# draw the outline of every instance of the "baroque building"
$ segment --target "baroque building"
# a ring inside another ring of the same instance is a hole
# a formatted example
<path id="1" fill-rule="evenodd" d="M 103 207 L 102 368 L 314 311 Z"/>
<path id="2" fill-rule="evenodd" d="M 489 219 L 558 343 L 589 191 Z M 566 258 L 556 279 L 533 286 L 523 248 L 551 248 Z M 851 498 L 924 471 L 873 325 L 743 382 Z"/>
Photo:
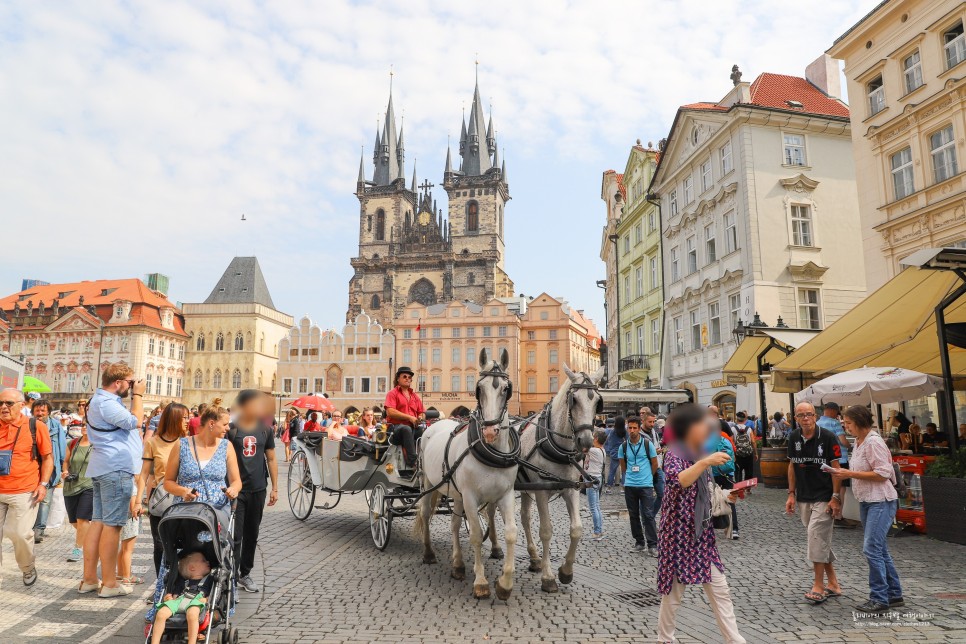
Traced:
<path id="1" fill-rule="evenodd" d="M 601 237 L 600 257 L 605 266 L 605 280 L 597 285 L 604 287 L 605 333 L 607 343 L 602 352 L 602 360 L 606 367 L 605 380 L 607 388 L 618 388 L 618 333 L 617 314 L 619 306 L 618 295 L 616 227 L 622 215 L 626 193 L 622 174 L 611 169 L 604 171 L 602 178 L 601 198 L 605 205 L 605 214 L 606 218 Z"/>
<path id="2" fill-rule="evenodd" d="M 966 246 L 966 182 L 959 160 L 966 152 L 966 81 L 963 76 L 966 69 L 966 4 L 952 0 L 902 0 L 880 4 L 838 39 L 827 52 L 835 58 L 844 60 L 849 96 L 855 98 L 851 111 L 853 147 L 868 287 L 876 289 L 900 272 L 899 262 L 917 250 L 934 247 Z"/>
<path id="3" fill-rule="evenodd" d="M 278 359 L 278 344 L 292 326 L 294 320 L 287 314 L 276 310 L 256 257 L 235 257 L 204 302 L 183 304 L 185 328 L 191 336 L 186 365 L 188 381 L 185 385 L 184 400 L 189 406 L 222 397 L 224 406 L 231 405 L 238 390 L 248 388 L 272 391 L 275 384 Z"/>
<path id="4" fill-rule="evenodd" d="M 813 330 L 825 328 L 865 297 L 866 288 L 854 167 L 852 163 L 849 109 L 839 98 L 838 76 L 828 56 L 823 56 L 806 69 L 806 78 L 762 72 L 753 83 L 743 82 L 736 65 L 732 74 L 733 88 L 719 101 L 688 104 L 678 109 L 650 187 L 661 201 L 665 298 L 664 379 L 670 386 L 689 389 L 700 404 L 717 403 L 725 409 L 756 409 L 757 388 L 731 385 L 722 378 L 722 368 L 736 348 L 731 335 L 740 322 L 750 323 L 759 313 L 763 322 Z M 787 408 L 788 399 L 776 401 L 774 409 Z"/>
<path id="5" fill-rule="evenodd" d="M 377 127 L 374 147 L 372 180 L 367 180 L 365 161 L 361 158 L 356 193 L 359 203 L 359 253 L 351 262 L 354 272 L 349 284 L 348 321 L 365 311 L 390 325 L 409 303 L 429 305 L 457 300 L 481 303 L 512 295 L 514 285 L 505 272 L 504 207 L 510 198 L 505 163 L 501 162 L 492 115 L 486 122 L 477 82 L 468 121 L 464 117 L 459 144 L 460 166 L 454 169 L 448 148 L 442 186 L 448 198 L 447 217 L 437 203 L 428 180 L 418 185 L 415 169 L 408 187 L 406 183 L 404 134 L 401 127 L 397 130 L 391 91 L 382 129 Z"/>
<path id="6" fill-rule="evenodd" d="M 25 374 L 40 379 L 53 390 L 47 396 L 56 405 L 74 405 L 78 399 L 91 396 L 100 385 L 100 374 L 110 363 L 121 362 L 132 367 L 137 378 L 146 380 L 145 408 L 152 408 L 162 401 L 179 401 L 182 397 L 187 336 L 181 311 L 160 292 L 151 290 L 140 279 L 99 280 L 62 284 L 37 284 L 0 300 L 0 349 L 25 361 Z"/>

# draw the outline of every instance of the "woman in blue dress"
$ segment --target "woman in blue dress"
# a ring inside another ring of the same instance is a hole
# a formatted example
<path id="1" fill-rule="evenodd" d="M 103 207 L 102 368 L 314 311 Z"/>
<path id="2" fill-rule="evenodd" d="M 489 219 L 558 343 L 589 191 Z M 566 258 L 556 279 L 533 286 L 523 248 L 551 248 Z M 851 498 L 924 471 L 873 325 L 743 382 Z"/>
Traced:
<path id="1" fill-rule="evenodd" d="M 234 449 L 230 449 L 230 444 L 224 437 L 229 427 L 229 413 L 221 407 L 209 407 L 201 417 L 199 431 L 195 436 L 181 438 L 178 448 L 172 450 L 166 467 L 164 486 L 169 493 L 176 496 L 174 503 L 201 501 L 227 513 L 230 501 L 236 498 L 242 487 L 240 473 Z M 154 601 L 146 616 L 146 621 L 153 621 L 156 609 L 163 596 L 164 582 L 168 568 L 168 562 L 162 561 L 155 592 Z M 229 484 L 225 487 L 226 479 Z"/>

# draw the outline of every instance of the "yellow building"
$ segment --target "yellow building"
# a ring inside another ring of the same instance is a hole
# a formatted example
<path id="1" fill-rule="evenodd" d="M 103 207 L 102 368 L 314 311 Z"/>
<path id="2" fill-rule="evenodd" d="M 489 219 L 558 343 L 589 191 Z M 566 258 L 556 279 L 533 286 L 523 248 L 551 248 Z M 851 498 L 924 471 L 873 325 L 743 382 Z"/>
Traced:
<path id="1" fill-rule="evenodd" d="M 966 109 L 961 99 L 966 93 L 966 36 L 964 32 L 966 4 L 951 0 L 894 0 L 880 4 L 834 43 L 827 53 L 844 61 L 851 107 L 852 136 L 868 288 L 873 291 L 899 272 L 899 261 L 920 248 L 966 245 L 966 179 L 958 167 L 966 145 Z M 828 72 L 837 76 L 837 68 Z"/>
<path id="2" fill-rule="evenodd" d="M 275 309 L 256 257 L 235 257 L 205 302 L 183 305 L 186 331 L 191 335 L 186 362 L 187 381 L 183 395 L 184 404 L 193 405 L 220 397 L 226 406 L 231 404 L 239 389 L 250 388 L 273 391 L 278 361 L 278 343 L 293 325 L 292 317 Z"/>
<path id="3" fill-rule="evenodd" d="M 338 408 L 347 414 L 369 406 L 380 414 L 391 379 L 394 336 L 363 311 L 353 320 L 344 326 L 341 335 L 333 331 L 323 331 L 306 316 L 279 342 L 278 380 L 280 392 L 288 393 L 281 400 L 283 406 L 302 396 L 311 394 L 328 396 Z"/>

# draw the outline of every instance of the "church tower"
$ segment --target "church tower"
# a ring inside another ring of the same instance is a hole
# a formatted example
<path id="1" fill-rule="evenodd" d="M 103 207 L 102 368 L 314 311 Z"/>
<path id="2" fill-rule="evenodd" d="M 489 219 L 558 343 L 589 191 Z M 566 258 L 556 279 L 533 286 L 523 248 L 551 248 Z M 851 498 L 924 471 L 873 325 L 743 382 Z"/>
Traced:
<path id="1" fill-rule="evenodd" d="M 443 185 L 448 195 L 450 230 L 454 256 L 452 268 L 454 299 L 482 303 L 494 297 L 512 297 L 513 283 L 505 272 L 504 207 L 510 198 L 506 176 L 506 165 L 501 162 L 492 115 L 486 123 L 477 79 L 468 122 L 463 119 L 459 144 L 460 168 L 454 171 L 449 148 L 447 152 Z"/>

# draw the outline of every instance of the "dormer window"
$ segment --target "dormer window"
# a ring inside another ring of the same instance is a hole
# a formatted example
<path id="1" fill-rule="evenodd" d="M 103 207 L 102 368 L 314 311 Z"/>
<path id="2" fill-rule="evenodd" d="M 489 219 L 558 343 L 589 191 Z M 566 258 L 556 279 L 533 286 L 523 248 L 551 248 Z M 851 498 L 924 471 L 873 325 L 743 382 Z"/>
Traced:
<path id="1" fill-rule="evenodd" d="M 870 81 L 866 86 L 870 112 L 870 116 L 874 115 L 882 111 L 886 106 L 885 102 L 884 89 L 881 74 Z"/>
<path id="2" fill-rule="evenodd" d="M 127 322 L 130 316 L 132 305 L 131 301 L 119 300 L 113 303 L 113 314 L 111 320 L 112 323 Z"/>
<path id="3" fill-rule="evenodd" d="M 793 109 L 804 109 L 803 103 L 799 101 L 795 100 L 785 100 L 786 104 Z"/>

